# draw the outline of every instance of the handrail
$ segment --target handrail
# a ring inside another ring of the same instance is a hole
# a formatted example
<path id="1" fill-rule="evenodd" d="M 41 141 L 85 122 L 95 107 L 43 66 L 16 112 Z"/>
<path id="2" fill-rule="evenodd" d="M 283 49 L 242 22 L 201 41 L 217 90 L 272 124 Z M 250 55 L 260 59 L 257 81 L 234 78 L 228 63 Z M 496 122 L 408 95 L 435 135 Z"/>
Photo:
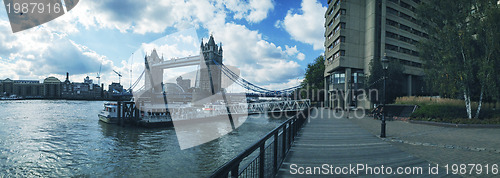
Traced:
<path id="1" fill-rule="evenodd" d="M 242 161 L 250 155 L 255 152 L 260 148 L 257 157 L 259 160 L 258 175 L 258 177 L 265 177 L 265 156 L 266 148 L 271 147 L 271 145 L 266 145 L 266 141 L 270 140 L 273 141 L 274 146 L 273 153 L 273 170 L 272 175 L 276 175 L 293 141 L 299 130 L 302 126 L 309 114 L 310 108 L 305 109 L 305 110 L 298 112 L 299 113 L 292 118 L 285 121 L 280 125 L 269 132 L 263 137 L 250 146 L 238 155 L 217 169 L 210 177 L 228 177 L 228 174 L 231 173 L 230 177 L 237 177 L 244 171 L 240 171 L 240 165 Z M 283 140 L 281 141 L 282 146 L 281 149 L 278 149 L 279 139 Z M 278 152 L 281 151 L 280 157 L 278 161 Z M 248 167 L 244 167 L 245 170 Z M 272 137 L 275 139 L 270 139 Z M 249 163 L 247 166 L 251 165 Z"/>

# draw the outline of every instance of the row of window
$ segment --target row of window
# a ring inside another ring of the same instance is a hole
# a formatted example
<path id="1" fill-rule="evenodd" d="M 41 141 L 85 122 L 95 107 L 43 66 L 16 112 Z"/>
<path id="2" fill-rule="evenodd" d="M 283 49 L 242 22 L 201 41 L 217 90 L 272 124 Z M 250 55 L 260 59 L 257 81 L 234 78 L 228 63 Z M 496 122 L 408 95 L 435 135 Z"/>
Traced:
<path id="1" fill-rule="evenodd" d="M 345 73 L 341 72 L 335 72 L 334 74 L 330 75 L 330 83 L 335 84 L 344 84 L 346 81 Z M 364 83 L 364 73 L 361 71 L 358 71 L 351 73 L 351 83 Z"/>
<path id="2" fill-rule="evenodd" d="M 390 0 L 388 1 L 392 2 L 396 4 L 399 4 L 400 6 L 409 10 L 413 12 L 415 12 L 416 8 L 411 5 L 400 0 Z M 420 4 L 420 0 L 413 0 L 415 3 Z"/>
<path id="3" fill-rule="evenodd" d="M 401 59 L 394 57 L 387 56 L 388 59 L 392 61 L 395 60 L 399 61 L 402 64 L 407 66 L 411 66 L 421 68 L 422 66 L 422 64 L 415 62 L 402 59 Z"/>
<path id="4" fill-rule="evenodd" d="M 345 38 L 344 36 L 340 36 L 328 47 L 328 51 L 333 50 L 334 47 L 338 46 L 341 42 L 345 42 Z"/>
<path id="5" fill-rule="evenodd" d="M 388 44 L 386 42 L 385 47 L 388 51 L 389 50 L 398 52 L 403 53 L 414 56 L 419 57 L 419 53 L 416 51 L 411 50 L 406 48 L 400 47 L 394 45 Z"/>
<path id="6" fill-rule="evenodd" d="M 345 50 L 340 50 L 335 53 L 334 54 L 334 55 L 328 58 L 327 61 L 330 62 L 340 57 L 341 56 L 345 56 Z"/>
<path id="7" fill-rule="evenodd" d="M 334 10 L 338 5 L 341 5 L 339 4 L 343 1 L 347 1 L 345 0 L 328 0 L 327 4 L 329 4 L 333 2 L 335 2 L 333 6 L 334 6 Z"/>
<path id="8" fill-rule="evenodd" d="M 401 12 L 400 12 L 397 10 L 390 7 L 386 7 L 386 11 L 389 15 L 390 14 L 400 17 L 409 21 L 413 23 L 418 25 L 418 23 L 417 19 L 405 13 Z"/>
<path id="9" fill-rule="evenodd" d="M 387 25 L 395 27 L 408 32 L 412 33 L 416 35 L 424 38 L 428 38 L 428 34 L 415 29 L 405 25 L 389 19 L 386 19 L 386 23 Z"/>
<path id="10" fill-rule="evenodd" d="M 405 42 L 410 44 L 415 45 L 419 42 L 415 40 L 405 36 L 396 34 L 388 31 L 386 31 L 386 37 L 392 38 L 397 40 Z"/>
<path id="11" fill-rule="evenodd" d="M 346 14 L 346 10 L 344 9 L 340 9 L 339 12 L 337 12 L 332 20 L 328 23 L 328 27 L 331 27 L 334 23 L 334 22 L 339 20 L 340 16 Z"/>

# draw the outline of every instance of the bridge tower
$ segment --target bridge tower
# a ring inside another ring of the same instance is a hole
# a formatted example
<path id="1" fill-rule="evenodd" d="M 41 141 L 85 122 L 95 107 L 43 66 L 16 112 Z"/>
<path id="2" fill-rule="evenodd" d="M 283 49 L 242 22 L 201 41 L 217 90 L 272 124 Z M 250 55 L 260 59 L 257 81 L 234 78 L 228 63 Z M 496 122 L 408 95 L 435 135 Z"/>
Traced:
<path id="1" fill-rule="evenodd" d="M 150 56 L 145 55 L 145 64 L 146 68 L 145 77 L 145 88 L 148 89 L 152 89 L 151 93 L 157 93 L 162 92 L 162 87 L 161 85 L 163 81 L 163 70 L 162 68 L 152 67 L 154 65 L 160 63 L 164 61 L 163 56 L 161 59 L 158 55 L 156 49 L 154 49 L 150 55 Z"/>
<path id="2" fill-rule="evenodd" d="M 211 35 L 208 42 L 204 44 L 202 40 L 200 48 L 200 69 L 197 75 L 197 78 L 195 86 L 195 90 L 193 98 L 196 101 L 217 93 L 221 91 L 221 87 L 222 79 L 221 81 L 222 74 L 220 68 L 216 65 L 215 61 L 220 64 L 222 64 L 223 52 L 222 45 L 218 46 L 215 42 L 213 36 Z"/>

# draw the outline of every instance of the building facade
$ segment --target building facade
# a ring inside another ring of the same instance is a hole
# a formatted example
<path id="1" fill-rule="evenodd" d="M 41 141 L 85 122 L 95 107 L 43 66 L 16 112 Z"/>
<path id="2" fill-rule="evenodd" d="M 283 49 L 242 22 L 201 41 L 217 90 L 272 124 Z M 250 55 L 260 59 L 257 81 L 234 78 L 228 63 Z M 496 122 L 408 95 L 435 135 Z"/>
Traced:
<path id="1" fill-rule="evenodd" d="M 424 73 L 416 45 L 421 38 L 427 38 L 427 35 L 417 23 L 415 10 L 421 0 L 328 0 L 328 6 L 325 16 L 325 68 L 324 77 L 326 94 L 324 99 L 329 107 L 345 109 L 351 107 L 371 108 L 372 106 L 368 99 L 370 92 L 362 92 L 367 85 L 365 78 L 370 75 L 369 65 L 372 60 L 379 60 L 386 55 L 387 59 L 399 61 L 404 67 L 403 72 L 405 76 L 405 81 L 401 89 L 403 94 L 411 96 L 423 92 L 423 78 Z"/>
<path id="2" fill-rule="evenodd" d="M 44 96 L 44 85 L 38 81 L 36 80 L 12 80 L 8 78 L 4 80 L 0 80 L 0 96 L 14 96 L 24 98 L 43 98 Z"/>

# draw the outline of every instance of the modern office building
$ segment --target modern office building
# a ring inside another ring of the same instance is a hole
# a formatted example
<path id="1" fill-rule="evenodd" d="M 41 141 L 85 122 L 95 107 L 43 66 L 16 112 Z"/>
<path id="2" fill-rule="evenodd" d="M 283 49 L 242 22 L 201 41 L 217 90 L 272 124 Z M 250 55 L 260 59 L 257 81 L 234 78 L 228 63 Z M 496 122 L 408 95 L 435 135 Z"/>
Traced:
<path id="1" fill-rule="evenodd" d="M 365 87 L 365 76 L 370 76 L 369 65 L 372 60 L 380 60 L 385 54 L 389 60 L 398 60 L 404 67 L 405 81 L 401 90 L 406 95 L 414 95 L 423 92 L 423 82 L 422 78 L 424 74 L 416 45 L 421 38 L 427 38 L 427 35 L 417 23 L 415 10 L 421 0 L 328 0 L 328 6 L 325 16 L 325 70 L 324 74 L 325 80 L 325 89 L 329 92 L 324 96 L 329 107 L 345 109 L 349 107 L 356 107 L 369 108 L 373 105 L 367 100 L 358 100 L 363 93 L 359 90 Z"/>

